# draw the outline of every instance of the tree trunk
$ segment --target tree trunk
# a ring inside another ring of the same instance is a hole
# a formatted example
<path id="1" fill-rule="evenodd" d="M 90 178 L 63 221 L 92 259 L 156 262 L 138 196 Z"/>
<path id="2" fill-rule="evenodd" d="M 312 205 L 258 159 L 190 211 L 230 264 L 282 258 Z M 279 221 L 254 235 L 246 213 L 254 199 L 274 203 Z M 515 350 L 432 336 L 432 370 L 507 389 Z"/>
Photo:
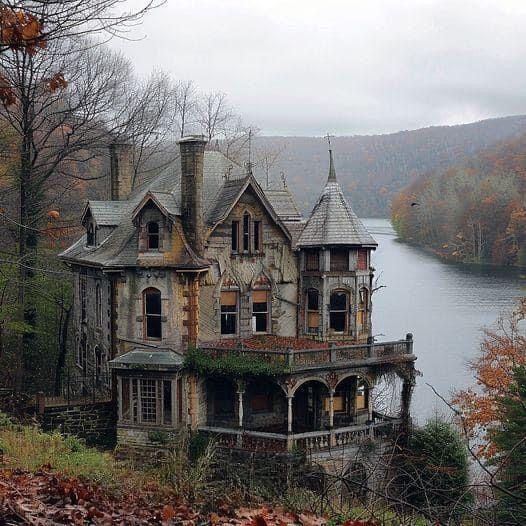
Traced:
<path id="1" fill-rule="evenodd" d="M 71 305 L 66 309 L 61 305 L 62 312 L 61 319 L 61 324 L 59 336 L 59 353 L 55 373 L 55 384 L 54 388 L 56 396 L 59 396 L 61 392 L 62 382 L 62 376 L 64 371 L 66 360 L 68 344 L 68 335 L 70 319 L 73 306 Z"/>

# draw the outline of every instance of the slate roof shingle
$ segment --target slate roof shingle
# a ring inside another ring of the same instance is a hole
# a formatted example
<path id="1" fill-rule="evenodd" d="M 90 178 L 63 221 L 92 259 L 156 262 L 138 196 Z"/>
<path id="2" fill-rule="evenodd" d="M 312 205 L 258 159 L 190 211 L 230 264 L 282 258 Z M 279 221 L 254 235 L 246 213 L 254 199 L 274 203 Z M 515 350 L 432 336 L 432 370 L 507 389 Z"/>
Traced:
<path id="1" fill-rule="evenodd" d="M 132 220 L 134 211 L 149 192 L 172 216 L 180 215 L 180 178 L 181 164 L 177 161 L 149 180 L 144 182 L 135 188 L 127 201 L 90 201 L 88 205 L 98 225 L 114 227 L 110 235 L 96 247 L 85 247 L 85 235 L 59 255 L 66 260 L 97 265 L 114 267 L 135 266 L 137 262 L 138 235 Z M 219 151 L 205 151 L 203 174 L 204 179 L 203 192 L 203 203 L 206 223 L 210 228 L 223 219 L 249 178 L 243 168 L 229 159 Z M 289 201 L 297 212 L 297 207 L 289 193 Z M 189 252 L 186 264 L 190 265 L 193 258 Z M 281 219 L 280 214 L 275 212 L 277 217 Z"/>
<path id="2" fill-rule="evenodd" d="M 297 242 L 297 247 L 316 247 L 334 245 L 352 245 L 376 247 L 377 243 L 354 212 L 344 196 L 342 189 L 337 180 L 331 150 L 329 175 L 326 185 L 305 226 Z"/>

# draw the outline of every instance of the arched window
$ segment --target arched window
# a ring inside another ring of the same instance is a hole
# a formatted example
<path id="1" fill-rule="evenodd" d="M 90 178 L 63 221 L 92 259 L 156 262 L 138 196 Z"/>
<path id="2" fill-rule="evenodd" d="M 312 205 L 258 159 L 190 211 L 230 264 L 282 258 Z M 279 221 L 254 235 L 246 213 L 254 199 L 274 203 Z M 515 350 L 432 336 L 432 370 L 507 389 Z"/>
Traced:
<path id="1" fill-rule="evenodd" d="M 99 283 L 97 283 L 96 286 L 96 295 L 95 293 L 96 301 L 96 323 L 97 327 L 101 327 L 102 325 L 102 298 L 101 287 Z"/>
<path id="2" fill-rule="evenodd" d="M 345 291 L 337 290 L 330 295 L 330 328 L 333 332 L 340 333 L 344 333 L 348 331 L 349 294 Z"/>
<path id="3" fill-rule="evenodd" d="M 88 246 L 93 246 L 96 244 L 95 231 L 93 223 L 89 222 L 87 229 L 87 233 L 86 244 Z"/>
<path id="4" fill-rule="evenodd" d="M 245 212 L 243 216 L 243 251 L 245 252 L 249 252 L 250 250 L 250 228 L 251 218 L 249 213 Z"/>
<path id="5" fill-rule="evenodd" d="M 320 319 L 319 310 L 319 293 L 317 289 L 308 289 L 306 297 L 307 323 L 307 332 L 315 334 L 319 332 Z"/>
<path id="6" fill-rule="evenodd" d="M 143 293 L 143 305 L 144 327 L 144 335 L 145 339 L 159 340 L 162 339 L 162 321 L 161 298 L 161 294 L 159 290 L 154 288 L 148 288 Z"/>
<path id="7" fill-rule="evenodd" d="M 148 250 L 155 250 L 159 249 L 159 244 L 160 234 L 159 223 L 155 222 L 149 222 L 147 225 L 147 246 Z"/>
<path id="8" fill-rule="evenodd" d="M 96 384 L 99 385 L 101 381 L 102 373 L 103 361 L 103 357 L 102 352 L 99 346 L 95 346 L 94 352 L 95 364 L 95 376 Z"/>

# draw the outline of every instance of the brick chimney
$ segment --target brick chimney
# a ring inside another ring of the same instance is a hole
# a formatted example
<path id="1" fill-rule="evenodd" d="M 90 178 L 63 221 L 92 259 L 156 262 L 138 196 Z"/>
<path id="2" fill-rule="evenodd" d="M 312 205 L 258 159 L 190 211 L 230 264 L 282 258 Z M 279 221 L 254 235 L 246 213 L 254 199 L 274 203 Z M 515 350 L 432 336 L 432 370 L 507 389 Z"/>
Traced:
<path id="1" fill-rule="evenodd" d="M 198 256 L 203 256 L 204 252 L 205 230 L 204 226 L 203 193 L 203 170 L 205 146 L 207 142 L 203 136 L 190 136 L 180 139 L 178 142 L 180 148 L 181 166 L 181 204 L 182 222 L 186 237 L 189 243 Z"/>
<path id="2" fill-rule="evenodd" d="M 134 172 L 133 163 L 133 149 L 132 145 L 124 143 L 113 143 L 109 145 L 110 155 L 110 199 L 117 201 L 127 200 L 131 192 L 132 188 Z"/>

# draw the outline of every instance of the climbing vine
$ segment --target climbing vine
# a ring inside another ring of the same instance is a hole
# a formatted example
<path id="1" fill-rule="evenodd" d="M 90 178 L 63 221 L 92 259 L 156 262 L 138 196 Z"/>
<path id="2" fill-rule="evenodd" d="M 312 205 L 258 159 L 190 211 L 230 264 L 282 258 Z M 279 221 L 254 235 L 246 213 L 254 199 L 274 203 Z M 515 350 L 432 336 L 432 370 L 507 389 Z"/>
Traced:
<path id="1" fill-rule="evenodd" d="M 185 367 L 201 376 L 222 376 L 234 378 L 257 377 L 273 377 L 287 373 L 287 367 L 282 364 L 272 364 L 267 362 L 263 359 L 255 356 L 248 356 L 236 351 L 229 352 L 217 357 L 213 357 L 200 349 L 191 349 L 186 353 L 184 363 Z"/>

